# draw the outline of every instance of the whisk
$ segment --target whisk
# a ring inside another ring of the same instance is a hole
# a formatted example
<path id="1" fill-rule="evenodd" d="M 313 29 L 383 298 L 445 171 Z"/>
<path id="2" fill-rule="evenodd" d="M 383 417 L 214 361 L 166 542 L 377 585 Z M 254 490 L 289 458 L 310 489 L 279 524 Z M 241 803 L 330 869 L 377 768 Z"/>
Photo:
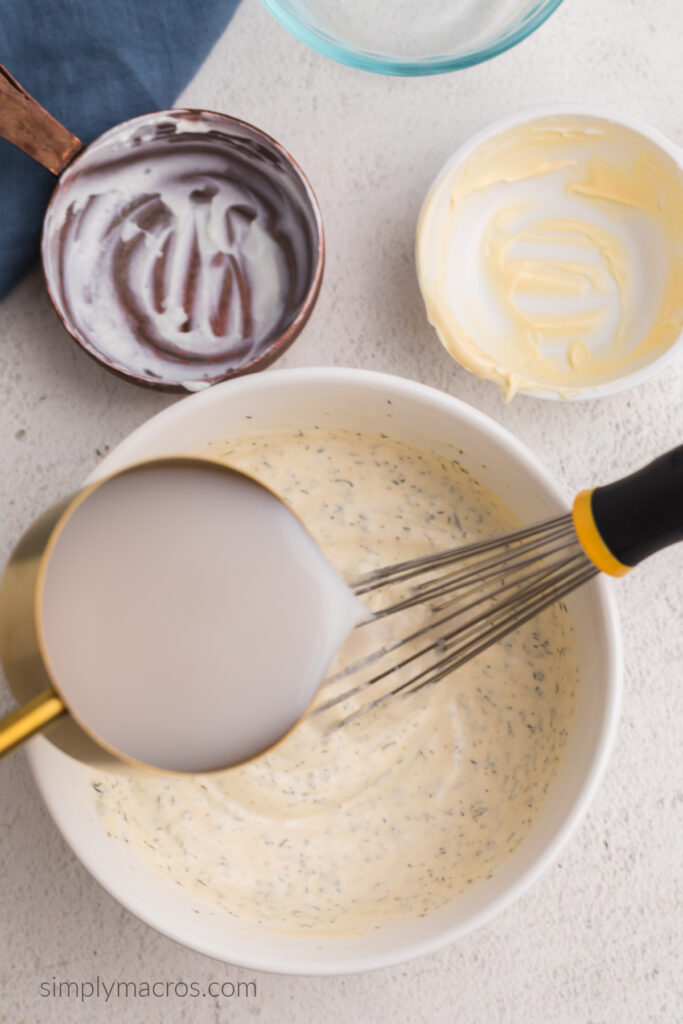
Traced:
<path id="1" fill-rule="evenodd" d="M 352 685 L 319 704 L 312 714 L 321 714 L 357 695 L 367 695 L 370 699 L 331 725 L 331 732 L 402 694 L 414 693 L 438 683 L 480 653 L 601 572 L 620 577 L 649 555 L 683 538 L 683 446 L 678 447 L 627 477 L 608 485 L 578 493 L 572 511 L 491 539 L 374 570 L 349 582 L 356 595 L 364 599 L 374 594 L 379 603 L 368 623 L 420 606 L 425 621 L 406 635 L 401 635 L 325 680 L 325 688 L 349 679 Z M 377 696 L 383 681 L 392 688 Z"/>

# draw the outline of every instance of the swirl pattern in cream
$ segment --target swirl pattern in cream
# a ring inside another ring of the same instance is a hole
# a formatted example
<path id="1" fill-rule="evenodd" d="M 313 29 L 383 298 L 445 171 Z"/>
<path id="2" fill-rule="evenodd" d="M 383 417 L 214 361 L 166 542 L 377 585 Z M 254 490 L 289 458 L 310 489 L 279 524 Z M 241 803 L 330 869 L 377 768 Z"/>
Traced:
<path id="1" fill-rule="evenodd" d="M 99 140 L 67 171 L 46 219 L 44 246 L 46 271 L 57 308 L 85 341 L 116 368 L 132 369 L 147 379 L 193 384 L 239 367 L 259 357 L 290 325 L 305 301 L 317 261 L 318 231 L 301 183 L 284 158 L 278 159 L 249 125 L 226 128 L 226 118 L 213 125 L 206 113 L 194 120 L 186 112 L 127 131 L 116 129 Z"/>

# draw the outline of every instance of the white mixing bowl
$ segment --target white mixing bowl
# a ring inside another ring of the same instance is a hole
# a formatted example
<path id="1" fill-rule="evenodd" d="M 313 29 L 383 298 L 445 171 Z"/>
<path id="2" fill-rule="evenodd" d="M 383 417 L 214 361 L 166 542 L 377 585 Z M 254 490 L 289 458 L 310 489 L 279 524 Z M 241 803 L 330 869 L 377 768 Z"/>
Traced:
<path id="1" fill-rule="evenodd" d="M 553 860 L 581 820 L 602 775 L 614 737 L 621 693 L 621 650 L 616 612 L 606 580 L 597 579 L 567 601 L 576 635 L 580 683 L 575 720 L 559 770 L 537 823 L 523 843 L 489 880 L 424 918 L 386 924 L 364 936 L 327 939 L 275 934 L 264 927 L 229 916 L 153 873 L 135 852 L 109 837 L 98 818 L 91 784 L 93 772 L 57 750 L 42 736 L 29 745 L 29 759 L 43 797 L 63 836 L 89 871 L 118 901 L 150 925 L 184 945 L 224 961 L 257 969 L 300 974 L 346 973 L 390 965 L 428 952 L 459 938 L 497 913 L 522 894 Z M 290 426 L 348 427 L 360 431 L 378 431 L 446 453 L 462 449 L 461 461 L 480 481 L 503 498 L 521 521 L 530 522 L 567 509 L 567 501 L 542 465 L 512 435 L 485 416 L 448 395 L 405 379 L 359 370 L 330 368 L 276 371 L 230 381 L 180 401 L 137 429 L 100 463 L 91 480 L 143 458 L 197 450 L 209 442 Z"/>

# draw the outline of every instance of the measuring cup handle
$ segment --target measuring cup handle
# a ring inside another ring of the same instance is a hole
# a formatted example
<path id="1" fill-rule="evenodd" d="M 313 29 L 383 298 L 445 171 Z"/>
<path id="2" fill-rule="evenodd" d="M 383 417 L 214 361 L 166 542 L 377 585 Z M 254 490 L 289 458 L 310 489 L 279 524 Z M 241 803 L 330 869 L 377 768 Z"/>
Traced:
<path id="1" fill-rule="evenodd" d="M 47 689 L 28 702 L 0 720 L 0 757 L 9 752 L 44 727 L 55 718 L 64 713 L 66 709 L 62 701 L 53 690 Z"/>
<path id="2" fill-rule="evenodd" d="M 0 136 L 21 150 L 57 176 L 83 147 L 82 142 L 48 113 L 38 102 L 29 95 L 0 63 Z"/>

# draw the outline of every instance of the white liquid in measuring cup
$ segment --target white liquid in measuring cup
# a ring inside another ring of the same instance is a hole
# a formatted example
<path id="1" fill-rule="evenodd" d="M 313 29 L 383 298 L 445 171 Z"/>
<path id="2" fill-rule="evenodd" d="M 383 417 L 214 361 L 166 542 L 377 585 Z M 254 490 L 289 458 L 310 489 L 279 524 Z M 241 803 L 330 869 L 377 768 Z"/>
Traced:
<path id="1" fill-rule="evenodd" d="M 306 711 L 335 654 L 365 611 L 293 514 L 275 495 L 245 476 L 198 461 L 137 468 L 114 477 L 92 492 L 74 511 L 59 534 L 47 562 L 43 585 L 42 626 L 46 657 L 54 681 L 77 721 L 118 754 L 171 771 L 200 772 L 222 768 L 257 756 L 284 735 Z"/>

